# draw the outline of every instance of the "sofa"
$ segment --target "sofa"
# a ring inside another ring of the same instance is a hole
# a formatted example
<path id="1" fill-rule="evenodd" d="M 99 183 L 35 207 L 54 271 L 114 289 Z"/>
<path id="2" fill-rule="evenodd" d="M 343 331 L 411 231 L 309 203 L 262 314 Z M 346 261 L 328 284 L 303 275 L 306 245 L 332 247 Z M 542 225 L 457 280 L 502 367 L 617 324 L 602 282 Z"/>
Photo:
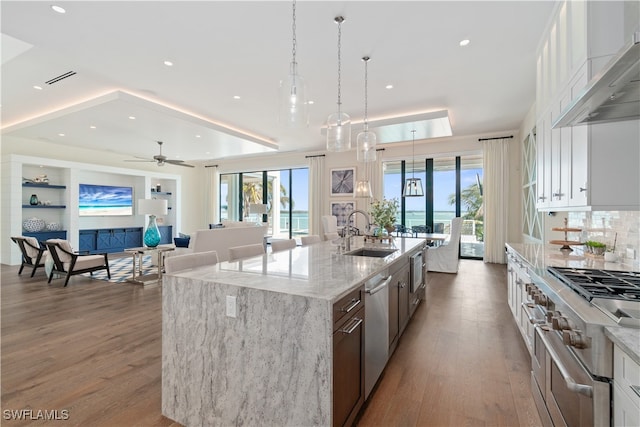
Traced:
<path id="1" fill-rule="evenodd" d="M 249 222 L 226 222 L 222 228 L 204 229 L 198 230 L 191 234 L 188 248 L 177 248 L 173 251 L 166 253 L 166 256 L 181 255 L 189 253 L 217 251 L 219 262 L 230 260 L 228 250 L 231 247 L 258 243 L 265 244 L 265 236 L 268 230 L 268 226 Z"/>

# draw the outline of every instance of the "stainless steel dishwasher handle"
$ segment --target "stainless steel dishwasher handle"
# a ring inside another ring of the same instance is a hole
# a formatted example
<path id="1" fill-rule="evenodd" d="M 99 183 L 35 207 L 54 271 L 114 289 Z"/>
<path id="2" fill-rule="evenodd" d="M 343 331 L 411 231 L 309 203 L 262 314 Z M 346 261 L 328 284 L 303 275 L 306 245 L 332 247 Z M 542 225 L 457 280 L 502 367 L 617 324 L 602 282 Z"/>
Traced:
<path id="1" fill-rule="evenodd" d="M 539 335 L 548 353 L 560 372 L 565 382 L 568 389 L 572 391 L 589 397 L 593 397 L 593 387 L 589 385 L 577 383 L 571 376 L 565 366 L 561 362 L 559 357 L 553 348 L 552 345 L 545 335 L 545 331 L 536 323 L 535 328 L 539 331 Z"/>
<path id="2" fill-rule="evenodd" d="M 373 295 L 388 286 L 391 281 L 393 276 L 388 276 L 382 283 L 375 287 L 366 291 L 367 294 Z"/>

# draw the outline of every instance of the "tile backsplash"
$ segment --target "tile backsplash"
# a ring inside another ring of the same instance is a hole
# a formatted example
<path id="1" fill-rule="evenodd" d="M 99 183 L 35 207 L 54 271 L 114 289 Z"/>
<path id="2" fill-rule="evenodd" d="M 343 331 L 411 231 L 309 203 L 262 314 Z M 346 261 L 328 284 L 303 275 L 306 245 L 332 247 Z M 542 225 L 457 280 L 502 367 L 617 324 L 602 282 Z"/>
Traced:
<path id="1" fill-rule="evenodd" d="M 639 265 L 640 249 L 640 212 L 636 211 L 597 211 L 593 212 L 568 212 L 568 226 L 582 229 L 580 237 L 580 241 L 595 240 L 607 245 L 608 250 L 613 248 L 615 243 L 615 252 L 621 260 L 636 267 Z M 629 258 L 630 254 L 635 254 L 635 258 Z"/>

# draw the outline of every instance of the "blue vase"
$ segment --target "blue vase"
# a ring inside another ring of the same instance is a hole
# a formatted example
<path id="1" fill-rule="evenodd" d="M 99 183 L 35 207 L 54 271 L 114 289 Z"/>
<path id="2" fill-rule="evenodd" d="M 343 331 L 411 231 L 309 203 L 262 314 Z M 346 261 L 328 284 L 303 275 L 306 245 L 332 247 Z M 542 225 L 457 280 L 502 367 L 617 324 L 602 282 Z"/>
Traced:
<path id="1" fill-rule="evenodd" d="M 160 232 L 156 222 L 156 215 L 149 215 L 149 223 L 144 235 L 144 242 L 145 246 L 153 248 L 157 246 L 160 242 L 161 238 Z"/>

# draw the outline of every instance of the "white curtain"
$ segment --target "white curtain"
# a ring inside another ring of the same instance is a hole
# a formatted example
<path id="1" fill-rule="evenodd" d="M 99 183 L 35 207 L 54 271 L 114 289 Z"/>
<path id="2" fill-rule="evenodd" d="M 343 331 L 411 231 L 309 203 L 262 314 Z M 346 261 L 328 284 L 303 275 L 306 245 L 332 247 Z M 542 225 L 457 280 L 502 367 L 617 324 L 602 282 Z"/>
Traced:
<path id="1" fill-rule="evenodd" d="M 484 233 L 485 239 L 484 262 L 505 264 L 505 245 L 507 238 L 508 223 L 509 187 L 509 139 L 483 141 L 484 160 L 483 164 L 484 182 L 483 186 L 484 208 Z"/>
<path id="2" fill-rule="evenodd" d="M 377 151 L 376 160 L 371 166 L 371 171 L 370 182 L 372 190 L 373 198 L 375 200 L 382 200 L 383 196 L 383 162 L 382 158 L 383 150 Z"/>
<path id="3" fill-rule="evenodd" d="M 321 219 L 324 211 L 324 190 L 326 186 L 325 177 L 325 160 L 324 156 L 313 156 L 308 158 L 309 162 L 309 234 L 323 236 Z"/>
<path id="4" fill-rule="evenodd" d="M 205 168 L 205 219 L 207 224 L 219 222 L 218 215 L 219 210 L 218 206 L 219 202 L 218 192 L 219 188 L 219 174 L 217 166 L 209 166 Z"/>

